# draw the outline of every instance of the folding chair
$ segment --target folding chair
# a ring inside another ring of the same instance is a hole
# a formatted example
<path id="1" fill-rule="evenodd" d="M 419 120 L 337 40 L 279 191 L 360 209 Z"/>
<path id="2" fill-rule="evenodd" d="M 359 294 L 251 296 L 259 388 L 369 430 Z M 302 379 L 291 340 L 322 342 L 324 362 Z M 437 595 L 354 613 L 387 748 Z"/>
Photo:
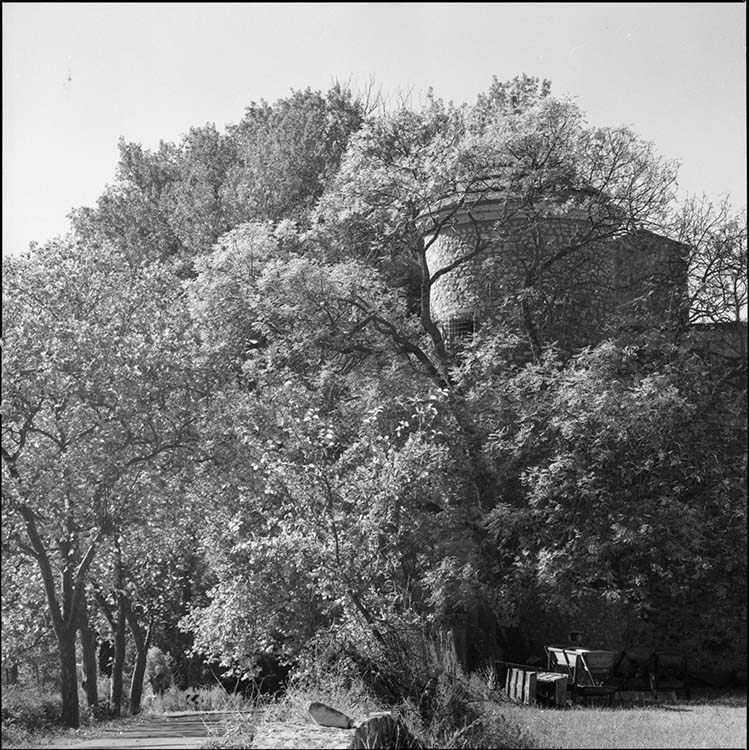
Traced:
<path id="1" fill-rule="evenodd" d="M 571 682 L 574 676 L 574 672 L 577 654 L 575 650 L 566 649 L 562 647 L 547 646 L 544 647 L 547 654 L 547 671 L 565 674 Z"/>

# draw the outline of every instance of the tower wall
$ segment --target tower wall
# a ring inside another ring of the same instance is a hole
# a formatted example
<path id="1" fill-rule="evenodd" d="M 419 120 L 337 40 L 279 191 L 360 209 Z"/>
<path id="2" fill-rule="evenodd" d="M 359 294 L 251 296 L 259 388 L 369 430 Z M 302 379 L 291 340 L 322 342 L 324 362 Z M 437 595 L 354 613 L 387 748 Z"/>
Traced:
<path id="1" fill-rule="evenodd" d="M 436 233 L 425 232 L 428 266 L 431 275 L 472 254 L 480 241 L 487 245 L 483 251 L 436 279 L 431 287 L 430 312 L 449 341 L 485 324 L 501 324 L 521 331 L 531 318 L 541 341 L 557 341 L 562 349 L 572 349 L 596 342 L 621 323 L 654 316 L 662 320 L 672 315 L 686 294 L 686 266 L 681 245 L 646 231 L 614 239 L 612 225 L 594 228 L 588 213 L 575 208 L 565 212 L 550 202 L 532 216 L 519 212 L 508 215 L 505 202 L 487 201 L 469 212 L 459 212 Z"/>

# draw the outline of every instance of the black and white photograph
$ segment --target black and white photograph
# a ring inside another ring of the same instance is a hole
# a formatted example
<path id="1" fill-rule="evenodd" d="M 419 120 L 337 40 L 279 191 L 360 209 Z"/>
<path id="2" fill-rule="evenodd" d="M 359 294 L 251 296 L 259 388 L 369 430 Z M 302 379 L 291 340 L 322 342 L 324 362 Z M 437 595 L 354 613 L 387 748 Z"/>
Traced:
<path id="1" fill-rule="evenodd" d="M 2 2 L 2 747 L 23 750 L 178 750 L 426 748 L 747 748 L 747 155 L 746 4 L 741 2 L 195 2 Z"/>

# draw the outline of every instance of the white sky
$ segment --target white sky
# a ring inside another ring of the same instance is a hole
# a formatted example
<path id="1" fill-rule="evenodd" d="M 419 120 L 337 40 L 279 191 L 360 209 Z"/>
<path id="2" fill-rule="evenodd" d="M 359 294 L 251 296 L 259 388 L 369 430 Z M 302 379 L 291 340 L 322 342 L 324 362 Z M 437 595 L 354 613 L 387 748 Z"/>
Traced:
<path id="1" fill-rule="evenodd" d="M 3 254 L 24 251 L 31 240 L 42 242 L 68 229 L 67 214 L 72 208 L 92 204 L 115 173 L 118 137 L 154 148 L 162 140 L 175 141 L 191 127 L 213 122 L 219 129 L 239 121 L 251 100 L 273 102 L 307 86 L 324 91 L 337 79 L 361 88 L 372 78 L 386 96 L 411 91 L 417 101 L 430 85 L 438 98 L 469 103 L 490 85 L 493 74 L 503 81 L 523 72 L 552 80 L 552 94 L 574 96 L 594 125 L 629 125 L 643 138 L 654 141 L 661 155 L 681 161 L 680 184 L 683 193 L 706 193 L 713 199 L 730 192 L 736 207 L 746 204 L 746 5 L 737 3 L 102 3 L 2 3 L 3 88 Z"/>

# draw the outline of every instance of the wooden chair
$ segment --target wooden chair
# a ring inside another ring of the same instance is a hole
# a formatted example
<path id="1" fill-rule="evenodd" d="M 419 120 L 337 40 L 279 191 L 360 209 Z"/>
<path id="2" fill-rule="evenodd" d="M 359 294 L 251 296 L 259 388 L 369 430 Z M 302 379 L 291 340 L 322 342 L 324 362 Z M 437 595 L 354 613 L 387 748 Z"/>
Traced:
<path id="1" fill-rule="evenodd" d="M 609 705 L 613 705 L 614 694 L 621 689 L 621 680 L 615 676 L 614 670 L 621 657 L 621 651 L 598 651 L 583 651 L 577 652 L 571 689 L 573 702 L 579 697 L 586 701 L 590 697 L 608 697 Z"/>
<path id="2" fill-rule="evenodd" d="M 548 646 L 544 647 L 547 654 L 547 671 L 565 674 L 572 683 L 575 667 L 577 655 L 576 651 L 562 647 Z"/>

